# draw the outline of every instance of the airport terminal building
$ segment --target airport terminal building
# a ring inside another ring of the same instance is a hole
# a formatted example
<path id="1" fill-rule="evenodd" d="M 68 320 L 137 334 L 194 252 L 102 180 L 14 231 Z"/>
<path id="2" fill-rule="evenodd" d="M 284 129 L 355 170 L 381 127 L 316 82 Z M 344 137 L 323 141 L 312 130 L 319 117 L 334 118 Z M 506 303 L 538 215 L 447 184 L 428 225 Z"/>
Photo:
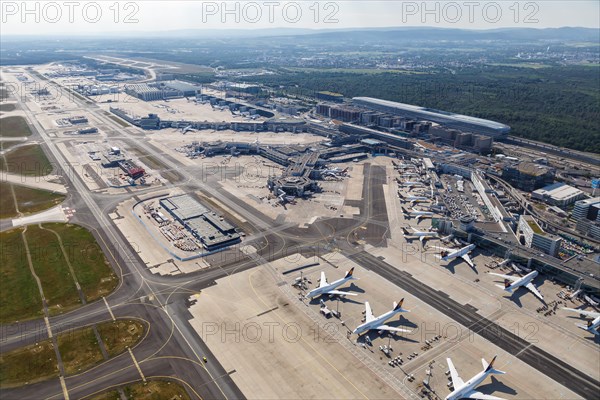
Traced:
<path id="1" fill-rule="evenodd" d="M 474 117 L 423 107 L 368 97 L 354 97 L 352 101 L 354 105 L 391 114 L 398 115 L 415 119 L 429 121 L 437 123 L 446 127 L 488 136 L 497 139 L 502 139 L 507 137 L 510 131 L 510 127 L 501 123 Z"/>

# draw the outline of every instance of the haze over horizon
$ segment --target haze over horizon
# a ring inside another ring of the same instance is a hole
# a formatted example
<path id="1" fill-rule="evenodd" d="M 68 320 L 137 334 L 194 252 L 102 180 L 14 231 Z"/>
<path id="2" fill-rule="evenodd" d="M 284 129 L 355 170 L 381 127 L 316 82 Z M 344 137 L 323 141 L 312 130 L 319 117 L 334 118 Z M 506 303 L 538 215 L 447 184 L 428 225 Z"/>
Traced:
<path id="1" fill-rule="evenodd" d="M 121 1 L 114 3 L 79 1 L 73 6 L 66 2 L 39 1 L 27 4 L 14 1 L 1 1 L 2 36 L 21 35 L 79 35 L 118 34 L 167 33 L 171 31 L 194 30 L 227 30 L 285 28 L 295 28 L 321 30 L 379 28 L 430 27 L 481 30 L 503 28 L 550 28 L 567 27 L 600 28 L 600 3 L 596 1 L 572 1 L 567 8 L 564 3 L 555 1 L 521 2 L 495 2 L 491 1 L 469 2 L 437 1 L 424 2 L 402 1 L 346 1 L 324 2 L 285 1 L 275 2 L 250 1 L 224 2 L 178 1 L 169 3 L 143 0 L 134 2 Z"/>

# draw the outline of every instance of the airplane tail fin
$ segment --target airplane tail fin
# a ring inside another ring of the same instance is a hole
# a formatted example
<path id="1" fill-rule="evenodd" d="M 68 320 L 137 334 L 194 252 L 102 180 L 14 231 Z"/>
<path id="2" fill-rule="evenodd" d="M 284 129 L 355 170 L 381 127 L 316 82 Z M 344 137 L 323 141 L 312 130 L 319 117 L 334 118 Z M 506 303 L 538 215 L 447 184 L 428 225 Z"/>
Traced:
<path id="1" fill-rule="evenodd" d="M 510 287 L 511 286 L 511 282 L 507 279 L 505 279 L 504 282 L 504 288 L 506 289 Z"/>
<path id="2" fill-rule="evenodd" d="M 403 207 L 401 207 L 402 210 L 404 214 L 408 215 L 410 213 Z"/>
<path id="3" fill-rule="evenodd" d="M 497 356 L 498 355 L 495 355 L 489 364 L 484 360 L 486 359 L 482 359 L 482 364 L 485 372 L 489 374 L 505 374 L 506 372 L 494 369 L 493 365 L 496 360 Z"/>
<path id="4" fill-rule="evenodd" d="M 398 190 L 398 195 L 400 199 L 404 199 L 404 197 Z"/>
<path id="5" fill-rule="evenodd" d="M 410 310 L 406 310 L 402 308 L 402 304 L 404 303 L 404 298 L 402 298 L 398 303 L 394 302 L 394 311 L 410 312 L 408 311 Z"/>
<path id="6" fill-rule="evenodd" d="M 359 279 L 353 276 L 354 271 L 354 267 L 353 267 L 348 271 L 346 273 L 345 278 L 355 279 Z"/>
<path id="7" fill-rule="evenodd" d="M 449 253 L 448 251 L 444 250 L 440 253 L 441 258 L 447 257 Z"/>
<path id="8" fill-rule="evenodd" d="M 404 298 L 402 298 L 398 303 L 394 302 L 393 307 L 394 305 L 393 310 L 396 311 L 402 309 L 403 301 L 404 303 Z"/>
<path id="9" fill-rule="evenodd" d="M 405 235 L 410 235 L 410 233 L 406 228 L 402 227 L 403 233 Z"/>

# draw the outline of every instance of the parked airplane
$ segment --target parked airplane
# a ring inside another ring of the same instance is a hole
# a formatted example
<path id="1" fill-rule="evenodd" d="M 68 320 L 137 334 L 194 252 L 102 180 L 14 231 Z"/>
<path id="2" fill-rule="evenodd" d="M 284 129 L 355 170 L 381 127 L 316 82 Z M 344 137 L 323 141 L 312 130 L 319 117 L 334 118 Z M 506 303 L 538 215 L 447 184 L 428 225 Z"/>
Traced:
<path id="1" fill-rule="evenodd" d="M 587 325 L 583 325 L 577 324 L 576 326 L 597 336 L 600 336 L 600 330 L 599 332 L 600 324 L 600 312 L 588 311 L 576 309 L 568 308 L 562 308 L 565 310 L 578 313 L 587 317 L 592 318 L 591 320 L 588 320 Z"/>
<path id="2" fill-rule="evenodd" d="M 288 203 L 296 204 L 295 203 L 295 196 L 291 196 L 286 194 L 282 189 L 279 189 L 278 192 L 278 196 L 277 198 L 280 204 L 284 205 Z"/>
<path id="3" fill-rule="evenodd" d="M 468 254 L 470 252 L 476 248 L 476 244 L 470 244 L 457 250 L 438 247 L 441 251 L 439 256 L 441 260 L 447 262 L 455 258 L 460 257 L 466 262 L 473 268 L 475 267 L 474 263 L 473 263 Z"/>
<path id="4" fill-rule="evenodd" d="M 406 202 L 410 202 L 412 207 L 413 206 L 417 203 L 422 202 L 427 202 L 431 200 L 427 197 L 423 196 L 405 196 L 398 192 L 398 196 L 401 201 L 405 203 Z"/>
<path id="5" fill-rule="evenodd" d="M 345 176 L 348 170 L 348 168 L 343 169 L 343 170 L 339 168 L 335 168 L 331 169 L 325 169 L 321 171 L 321 175 L 324 176 L 331 176 L 336 178 L 341 176 Z"/>
<path id="6" fill-rule="evenodd" d="M 541 300 L 544 301 L 543 295 L 539 292 L 533 283 L 533 280 L 539 275 L 538 271 L 533 271 L 522 277 L 517 277 L 508 275 L 504 275 L 495 273 L 489 273 L 492 275 L 500 277 L 504 279 L 504 286 L 496 285 L 501 288 L 510 293 L 514 290 L 520 287 L 524 287 L 533 293 L 537 297 Z"/>
<path id="7" fill-rule="evenodd" d="M 180 130 L 182 134 L 186 134 L 188 131 L 192 131 L 193 132 L 197 131 L 197 130 L 193 128 L 191 124 L 187 126 L 180 129 Z"/>
<path id="8" fill-rule="evenodd" d="M 369 302 L 365 302 L 365 322 L 354 329 L 353 333 L 360 335 L 360 334 L 370 330 L 374 330 L 396 332 L 412 332 L 409 330 L 391 327 L 383 323 L 395 315 L 402 312 L 410 312 L 410 310 L 403 309 L 402 306 L 404 299 L 401 299 L 399 303 L 393 302 L 393 309 L 377 317 L 374 317 Z"/>
<path id="9" fill-rule="evenodd" d="M 483 370 L 474 376 L 466 382 L 463 381 L 459 375 L 450 358 L 447 358 L 448 368 L 450 372 L 451 379 L 454 390 L 444 399 L 446 400 L 470 399 L 491 400 L 504 400 L 502 398 L 484 394 L 476 390 L 476 387 L 480 385 L 490 374 L 505 374 L 505 372 L 493 368 L 493 365 L 497 357 L 497 354 L 488 365 L 484 358 L 482 360 Z"/>
<path id="10" fill-rule="evenodd" d="M 406 228 L 402 227 L 404 237 L 408 239 L 413 239 L 418 238 L 423 245 L 424 241 L 435 238 L 438 238 L 439 236 L 437 232 L 421 231 L 420 231 L 413 227 L 409 227 L 414 231 L 412 233 L 407 230 Z"/>
<path id="11" fill-rule="evenodd" d="M 405 217 L 414 217 L 419 221 L 423 218 L 431 218 L 434 214 L 433 212 L 429 211 L 422 211 L 412 208 L 411 211 L 406 210 L 403 206 L 401 208 Z"/>
<path id="12" fill-rule="evenodd" d="M 410 190 L 415 187 L 420 186 L 424 186 L 423 182 L 417 181 L 405 181 L 407 182 L 402 182 L 401 184 L 406 187 Z"/>
<path id="13" fill-rule="evenodd" d="M 351 268 L 350 271 L 347 271 L 344 277 L 331 283 L 328 283 L 324 272 L 322 270 L 320 280 L 319 287 L 312 290 L 308 292 L 305 296 L 305 298 L 313 298 L 322 295 L 340 295 L 344 296 L 349 295 L 356 296 L 356 294 L 343 291 L 334 290 L 340 286 L 351 280 L 358 280 L 353 275 L 354 268 Z"/>

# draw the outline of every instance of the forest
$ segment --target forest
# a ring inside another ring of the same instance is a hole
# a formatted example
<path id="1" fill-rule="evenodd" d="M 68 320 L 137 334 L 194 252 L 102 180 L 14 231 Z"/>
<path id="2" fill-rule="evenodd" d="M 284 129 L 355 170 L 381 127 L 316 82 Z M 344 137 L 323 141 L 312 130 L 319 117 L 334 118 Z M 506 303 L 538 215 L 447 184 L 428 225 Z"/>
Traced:
<path id="1" fill-rule="evenodd" d="M 464 68 L 448 73 L 417 74 L 377 72 L 379 73 L 343 71 L 332 72 L 325 69 L 306 70 L 279 69 L 277 74 L 253 77 L 252 80 L 283 90 L 289 94 L 310 95 L 316 91 L 327 90 L 340 93 L 349 98 L 358 96 L 373 97 L 445 110 L 493 120 L 510 125 L 512 129 L 510 134 L 577 150 L 600 153 L 600 69 L 596 66 L 543 67 L 535 69 L 500 66 L 483 66 L 478 68 Z"/>

